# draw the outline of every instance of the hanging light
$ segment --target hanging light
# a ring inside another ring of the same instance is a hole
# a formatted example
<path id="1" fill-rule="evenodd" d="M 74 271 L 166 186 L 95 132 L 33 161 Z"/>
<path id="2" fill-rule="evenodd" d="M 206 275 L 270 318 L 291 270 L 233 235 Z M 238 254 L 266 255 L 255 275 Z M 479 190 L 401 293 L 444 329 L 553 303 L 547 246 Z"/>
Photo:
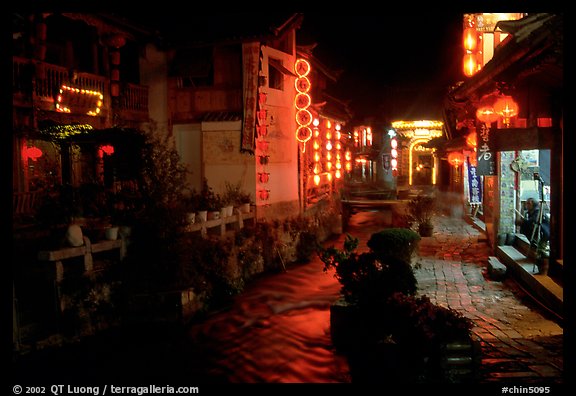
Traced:
<path id="1" fill-rule="evenodd" d="M 463 70 L 464 74 L 466 77 L 470 77 L 476 73 L 478 66 L 477 60 L 476 59 L 476 55 L 471 53 L 468 53 L 464 55 L 463 60 Z"/>
<path id="2" fill-rule="evenodd" d="M 471 131 L 466 137 L 466 143 L 469 147 L 473 148 L 477 147 L 477 134 L 475 130 Z"/>
<path id="3" fill-rule="evenodd" d="M 456 167 L 460 166 L 464 161 L 464 157 L 462 153 L 458 151 L 453 151 L 448 154 L 448 162 L 452 165 Z"/>
<path id="4" fill-rule="evenodd" d="M 111 145 L 104 145 L 99 148 L 103 151 L 102 152 L 108 155 L 112 155 L 114 152 L 114 147 Z"/>
<path id="5" fill-rule="evenodd" d="M 478 120 L 487 124 L 491 124 L 499 119 L 499 115 L 497 114 L 492 106 L 484 106 L 482 107 L 477 109 L 476 113 L 476 117 Z"/>
<path id="6" fill-rule="evenodd" d="M 489 125 L 498 120 L 500 116 L 495 112 L 494 105 L 496 101 L 497 97 L 491 94 L 483 97 L 479 102 L 477 106 L 476 117 L 480 121 Z"/>
<path id="7" fill-rule="evenodd" d="M 26 157 L 32 159 L 30 160 L 35 161 L 43 155 L 43 153 L 38 147 L 32 146 L 31 147 L 27 147 L 25 153 Z"/>
<path id="8" fill-rule="evenodd" d="M 507 127 L 510 123 L 510 118 L 517 116 L 519 108 L 518 105 L 511 96 L 503 96 L 498 98 L 494 105 L 494 111 L 503 118 L 503 122 Z"/>
<path id="9" fill-rule="evenodd" d="M 477 33 L 475 28 L 473 27 L 469 27 L 465 29 L 464 28 L 463 37 L 463 45 L 465 50 L 470 51 L 472 52 L 476 50 L 477 46 Z"/>

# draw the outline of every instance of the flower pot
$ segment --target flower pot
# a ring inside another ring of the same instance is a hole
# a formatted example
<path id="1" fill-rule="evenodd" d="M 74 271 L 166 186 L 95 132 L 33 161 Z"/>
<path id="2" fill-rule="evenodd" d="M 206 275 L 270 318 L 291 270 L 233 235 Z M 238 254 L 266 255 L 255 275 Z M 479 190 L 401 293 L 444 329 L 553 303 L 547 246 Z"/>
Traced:
<path id="1" fill-rule="evenodd" d="M 250 213 L 250 209 L 251 207 L 250 203 L 242 203 L 240 207 L 240 212 L 243 213 Z"/>
<path id="2" fill-rule="evenodd" d="M 187 214 L 186 212 L 186 217 L 188 225 L 189 224 L 194 224 L 195 222 L 196 213 L 194 212 L 188 212 Z"/>
<path id="3" fill-rule="evenodd" d="M 234 207 L 233 205 L 229 205 L 225 207 L 226 211 L 227 218 L 228 217 L 229 217 L 233 215 L 234 213 Z"/>
<path id="4" fill-rule="evenodd" d="M 119 227 L 115 226 L 114 227 L 110 227 L 105 229 L 105 238 L 108 240 L 116 240 L 118 239 Z"/>
<path id="5" fill-rule="evenodd" d="M 73 225 L 69 225 L 66 231 L 66 241 L 69 246 L 76 247 L 84 245 L 84 242 L 82 229 L 79 225 L 75 224 L 71 224 Z"/>
<path id="6" fill-rule="evenodd" d="M 198 218 L 200 221 L 201 222 L 206 222 L 207 220 L 207 210 L 202 210 L 197 212 L 198 216 Z"/>

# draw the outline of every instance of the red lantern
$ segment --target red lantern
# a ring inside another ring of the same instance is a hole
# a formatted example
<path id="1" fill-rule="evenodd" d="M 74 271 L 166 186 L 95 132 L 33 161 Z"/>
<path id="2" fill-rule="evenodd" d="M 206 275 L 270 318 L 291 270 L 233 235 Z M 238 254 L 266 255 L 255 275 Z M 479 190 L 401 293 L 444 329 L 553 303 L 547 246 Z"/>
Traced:
<path id="1" fill-rule="evenodd" d="M 498 98 L 494 106 L 494 111 L 503 118 L 504 124 L 509 124 L 510 118 L 517 116 L 519 108 L 517 103 L 513 99 L 511 96 L 503 96 Z"/>
<path id="2" fill-rule="evenodd" d="M 491 94 L 481 98 L 481 99 L 477 105 L 476 118 L 480 121 L 485 123 L 489 125 L 496 121 L 501 117 L 495 112 L 494 105 L 497 99 L 495 95 Z"/>
<path id="3" fill-rule="evenodd" d="M 476 59 L 476 55 L 471 53 L 469 54 L 464 55 L 463 60 L 463 71 L 465 76 L 470 77 L 476 73 L 478 68 L 478 64 Z"/>
<path id="4" fill-rule="evenodd" d="M 259 181 L 262 183 L 267 183 L 269 180 L 269 173 L 265 172 L 263 173 L 258 173 L 259 177 Z"/>
<path id="5" fill-rule="evenodd" d="M 261 190 L 259 191 L 260 199 L 263 200 L 268 200 L 269 196 L 269 190 Z"/>
<path id="6" fill-rule="evenodd" d="M 265 137 L 267 134 L 267 125 L 257 125 L 256 128 L 257 128 L 258 136 Z"/>
<path id="7" fill-rule="evenodd" d="M 448 162 L 452 165 L 456 167 L 457 167 L 463 163 L 464 159 L 464 157 L 462 153 L 457 151 L 453 151 L 448 154 Z"/>
<path id="8" fill-rule="evenodd" d="M 491 124 L 499 119 L 499 115 L 497 114 L 492 106 L 486 106 L 479 108 L 476 112 L 476 116 L 478 120 L 487 124 Z"/>
<path id="9" fill-rule="evenodd" d="M 114 147 L 111 145 L 104 145 L 100 147 L 100 150 L 102 150 L 102 152 L 108 155 L 112 155 L 114 152 Z"/>
<path id="10" fill-rule="evenodd" d="M 113 47 L 117 49 L 122 47 L 126 44 L 126 40 L 125 37 L 119 34 L 114 34 L 110 36 L 109 36 L 107 42 L 108 45 Z"/>
<path id="11" fill-rule="evenodd" d="M 471 131 L 466 137 L 466 143 L 469 147 L 473 148 L 477 147 L 477 135 L 475 130 Z"/>
<path id="12" fill-rule="evenodd" d="M 43 152 L 38 148 L 34 146 L 32 146 L 27 148 L 26 149 L 25 154 L 27 158 L 29 158 L 33 161 L 35 161 L 43 155 Z"/>
<path id="13" fill-rule="evenodd" d="M 465 50 L 470 51 L 475 51 L 477 46 L 477 33 L 475 28 L 471 27 L 464 29 L 463 36 L 463 45 Z"/>

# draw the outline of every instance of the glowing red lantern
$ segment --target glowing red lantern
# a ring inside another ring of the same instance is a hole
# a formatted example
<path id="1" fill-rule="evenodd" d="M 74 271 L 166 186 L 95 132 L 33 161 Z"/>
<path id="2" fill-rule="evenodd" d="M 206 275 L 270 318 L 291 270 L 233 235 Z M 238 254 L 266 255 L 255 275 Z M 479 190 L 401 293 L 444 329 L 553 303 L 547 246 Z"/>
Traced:
<path id="1" fill-rule="evenodd" d="M 102 150 L 102 152 L 108 155 L 112 155 L 114 152 L 114 147 L 111 145 L 104 145 L 100 147 L 100 150 Z"/>
<path id="2" fill-rule="evenodd" d="M 267 134 L 267 125 L 257 125 L 256 127 L 258 132 L 258 136 L 265 137 Z"/>
<path id="3" fill-rule="evenodd" d="M 476 116 L 478 120 L 487 124 L 491 124 L 499 119 L 499 115 L 497 114 L 492 106 L 483 106 L 476 111 Z"/>
<path id="4" fill-rule="evenodd" d="M 464 157 L 462 153 L 457 151 L 453 151 L 448 154 L 448 162 L 452 165 L 456 167 L 460 166 L 464 161 Z"/>
<path id="5" fill-rule="evenodd" d="M 503 96 L 498 98 L 494 106 L 494 111 L 501 116 L 502 116 L 504 124 L 508 125 L 510 121 L 510 118 L 517 116 L 519 108 L 517 103 L 513 99 L 511 96 Z"/>
<path id="6" fill-rule="evenodd" d="M 466 137 L 466 143 L 469 147 L 473 148 L 477 147 L 477 135 L 475 130 L 471 131 Z"/>
<path id="7" fill-rule="evenodd" d="M 476 73 L 478 69 L 478 65 L 475 54 L 465 54 L 463 58 L 463 71 L 465 76 L 470 77 Z"/>
<path id="8" fill-rule="evenodd" d="M 268 141 L 260 140 L 256 142 L 258 143 L 257 144 L 259 149 L 264 152 L 267 152 L 269 147 L 269 143 Z"/>
<path id="9" fill-rule="evenodd" d="M 107 38 L 107 44 L 117 49 L 122 47 L 126 44 L 126 40 L 125 37 L 119 34 L 113 34 Z"/>
<path id="10" fill-rule="evenodd" d="M 27 158 L 29 158 L 33 160 L 31 161 L 35 161 L 43 155 L 43 152 L 38 148 L 34 146 L 33 146 L 26 148 L 25 154 Z"/>
<path id="11" fill-rule="evenodd" d="M 463 45 L 465 50 L 470 51 L 475 51 L 477 46 L 477 33 L 475 28 L 471 27 L 464 29 L 463 36 Z"/>
<path id="12" fill-rule="evenodd" d="M 259 177 L 259 181 L 262 183 L 267 183 L 269 180 L 269 173 L 265 172 L 263 173 L 258 173 Z"/>
<path id="13" fill-rule="evenodd" d="M 260 190 L 259 193 L 260 199 L 263 200 L 268 200 L 269 196 L 269 190 Z"/>

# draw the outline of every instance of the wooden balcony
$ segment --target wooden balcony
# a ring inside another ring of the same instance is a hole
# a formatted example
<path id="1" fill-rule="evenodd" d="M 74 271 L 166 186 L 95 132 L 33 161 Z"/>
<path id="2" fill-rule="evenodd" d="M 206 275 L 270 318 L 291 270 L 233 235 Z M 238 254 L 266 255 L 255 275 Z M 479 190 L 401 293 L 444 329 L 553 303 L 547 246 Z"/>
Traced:
<path id="1" fill-rule="evenodd" d="M 198 115 L 213 112 L 238 112 L 243 109 L 242 98 L 242 91 L 240 88 L 218 87 L 179 87 L 173 81 L 169 83 L 169 107 L 172 111 L 173 122 L 178 123 L 189 122 L 197 119 Z"/>
<path id="2" fill-rule="evenodd" d="M 56 99 L 63 85 L 69 86 L 101 93 L 103 97 L 103 102 L 98 117 L 109 118 L 113 113 L 118 115 L 121 120 L 132 121 L 146 121 L 148 117 L 148 87 L 127 83 L 121 84 L 121 92 L 117 101 L 113 101 L 110 92 L 110 78 L 83 72 L 73 72 L 64 67 L 21 57 L 13 57 L 13 106 L 20 107 L 34 108 L 48 112 L 56 112 Z M 85 115 L 71 112 L 69 116 Z"/>

